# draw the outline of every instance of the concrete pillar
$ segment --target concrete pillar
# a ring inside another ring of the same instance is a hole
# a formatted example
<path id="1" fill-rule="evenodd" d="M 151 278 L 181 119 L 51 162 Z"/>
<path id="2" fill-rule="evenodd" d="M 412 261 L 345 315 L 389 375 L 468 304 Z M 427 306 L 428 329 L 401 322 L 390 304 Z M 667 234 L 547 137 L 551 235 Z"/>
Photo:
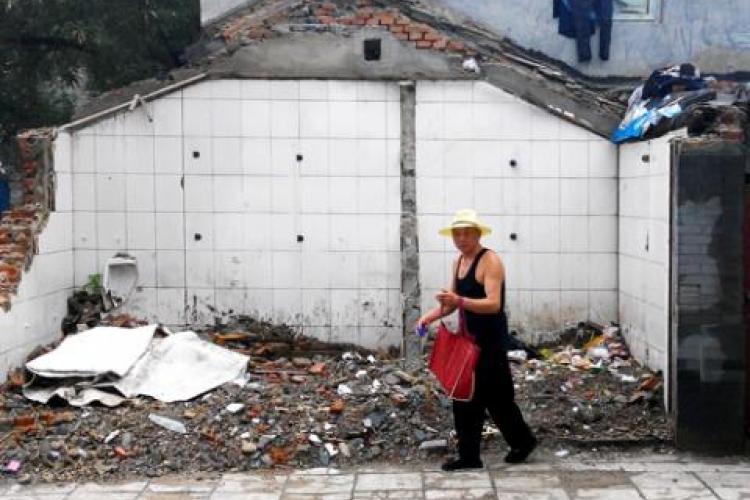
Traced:
<path id="1" fill-rule="evenodd" d="M 401 262 L 401 287 L 403 334 L 403 351 L 407 360 L 416 360 L 421 353 L 421 345 L 419 339 L 414 333 L 414 326 L 420 315 L 420 307 L 421 297 L 419 277 L 419 251 L 416 194 L 415 166 L 416 162 L 416 91 L 414 82 L 401 82 L 400 89 L 401 129 L 400 148 L 401 209 L 400 232 Z"/>

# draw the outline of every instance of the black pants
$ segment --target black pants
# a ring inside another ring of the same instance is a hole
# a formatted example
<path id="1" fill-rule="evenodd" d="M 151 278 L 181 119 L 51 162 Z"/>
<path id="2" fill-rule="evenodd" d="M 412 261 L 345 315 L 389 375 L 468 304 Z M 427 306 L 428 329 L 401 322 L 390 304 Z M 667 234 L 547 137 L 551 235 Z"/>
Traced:
<path id="1" fill-rule="evenodd" d="M 453 408 L 455 423 L 459 444 L 459 457 L 464 460 L 474 461 L 479 459 L 480 451 L 481 433 L 487 412 L 501 432 L 511 448 L 523 448 L 533 440 L 533 436 L 514 400 L 514 386 L 506 351 L 499 346 L 495 347 L 483 347 L 476 370 L 474 398 L 469 402 L 453 401 Z"/>

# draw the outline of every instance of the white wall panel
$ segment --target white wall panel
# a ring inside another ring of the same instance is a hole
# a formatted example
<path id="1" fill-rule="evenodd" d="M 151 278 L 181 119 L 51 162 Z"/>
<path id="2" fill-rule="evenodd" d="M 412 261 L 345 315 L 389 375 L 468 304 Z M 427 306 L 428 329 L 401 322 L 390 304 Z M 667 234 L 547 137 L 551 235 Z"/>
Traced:
<path id="1" fill-rule="evenodd" d="M 442 278 L 437 278 L 441 260 L 447 266 L 455 252 L 451 241 L 436 234 L 438 229 L 448 223 L 457 208 L 475 208 L 496 231 L 482 242 L 500 253 L 505 262 L 508 288 L 508 308 L 512 327 L 522 330 L 558 329 L 569 323 L 595 318 L 606 321 L 617 321 L 617 148 L 610 143 L 483 82 L 419 82 L 417 88 L 417 204 L 419 216 L 422 284 L 428 293 L 423 297 L 423 307 L 434 306 L 433 294 Z M 589 270 L 593 263 L 599 273 L 592 284 Z"/>

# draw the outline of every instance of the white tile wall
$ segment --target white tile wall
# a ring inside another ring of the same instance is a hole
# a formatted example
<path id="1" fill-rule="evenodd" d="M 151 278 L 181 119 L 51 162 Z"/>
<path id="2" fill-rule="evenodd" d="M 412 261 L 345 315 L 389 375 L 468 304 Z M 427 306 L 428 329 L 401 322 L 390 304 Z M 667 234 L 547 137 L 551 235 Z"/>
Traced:
<path id="1" fill-rule="evenodd" d="M 128 250 L 142 262 L 142 291 L 132 308 L 146 315 L 149 301 L 155 305 L 150 313 L 166 323 L 211 320 L 210 305 L 288 322 L 329 338 L 331 325 L 337 325 L 336 336 L 347 341 L 394 342 L 393 333 L 377 317 L 400 320 L 400 238 L 400 110 L 398 85 L 378 82 L 310 81 L 204 81 L 154 102 L 154 126 L 137 117 L 111 120 L 76 135 L 71 144 L 74 174 L 69 183 L 75 201 L 73 218 L 77 276 L 96 269 L 115 251 Z M 460 168 L 462 155 L 472 153 L 469 143 L 450 155 L 452 168 Z M 345 296 L 350 306 L 345 314 L 330 310 L 337 294 Z"/>
<path id="2" fill-rule="evenodd" d="M 508 286 L 508 304 L 512 327 L 521 329 L 557 329 L 568 323 L 608 315 L 606 321 L 617 320 L 617 158 L 615 146 L 485 83 L 447 82 L 420 82 L 417 87 L 417 203 L 419 218 L 423 307 L 433 307 L 433 293 L 450 278 L 446 274 L 455 251 L 451 241 L 436 234 L 438 229 L 449 222 L 455 208 L 474 207 L 497 231 L 483 240 L 486 245 L 500 252 L 505 263 Z M 510 233 L 516 233 L 516 240 L 510 240 Z"/>
<path id="3" fill-rule="evenodd" d="M 624 333 L 635 356 L 652 369 L 668 370 L 666 349 L 669 330 L 668 292 L 670 277 L 669 217 L 670 181 L 670 140 L 685 133 L 675 132 L 656 140 L 622 145 L 619 151 L 619 204 L 620 222 L 618 238 L 618 270 L 621 284 L 618 289 L 619 315 Z M 643 162 L 644 155 L 648 155 L 651 161 Z"/>
<path id="4" fill-rule="evenodd" d="M 76 238 L 81 234 L 74 232 L 75 219 L 69 199 L 66 207 L 60 198 L 71 195 L 69 182 L 66 194 L 64 184 L 58 182 L 56 194 L 56 212 L 51 213 L 44 230 L 39 236 L 38 249 L 29 269 L 23 271 L 18 291 L 12 298 L 12 308 L 7 312 L 0 311 L 0 332 L 4 333 L 0 342 L 0 374 L 4 375 L 24 362 L 29 352 L 39 345 L 46 345 L 60 338 L 60 324 L 66 313 L 67 299 L 75 284 L 75 256 L 73 250 Z M 58 176 L 68 175 L 72 166 L 72 150 L 80 141 L 73 138 L 65 132 L 61 132 L 58 137 L 59 144 L 55 144 L 54 157 L 55 165 L 59 167 Z M 96 236 L 95 225 L 90 224 L 84 231 L 95 245 Z M 86 221 L 93 222 L 95 218 L 94 213 L 87 213 Z M 96 262 L 96 253 L 86 255 L 92 260 Z M 81 265 L 81 272 L 86 269 Z"/>
<path id="5" fill-rule="evenodd" d="M 154 102 L 154 124 L 151 130 L 138 118 L 108 124 L 94 135 L 79 134 L 71 141 L 74 240 L 76 247 L 76 271 L 90 268 L 91 253 L 102 242 L 135 252 L 155 252 L 153 270 L 157 309 L 172 322 L 207 314 L 201 303 L 243 308 L 260 316 L 282 318 L 306 328 L 333 328 L 314 332 L 348 340 L 393 339 L 393 330 L 373 323 L 383 304 L 394 322 L 400 322 L 400 269 L 399 94 L 397 85 L 380 82 L 312 81 L 212 81 L 195 85 Z M 570 311 L 606 312 L 616 307 L 616 274 L 603 279 L 594 301 L 589 295 L 589 275 L 570 277 L 564 267 L 572 256 L 602 255 L 600 268 L 607 274 L 617 239 L 617 158 L 611 145 L 482 82 L 424 82 L 417 88 L 417 182 L 421 249 L 434 260 L 421 272 L 431 285 L 444 286 L 453 251 L 451 242 L 434 234 L 456 208 L 475 205 L 498 230 L 486 241 L 502 252 L 508 267 L 509 293 L 519 304 L 509 303 L 516 324 L 549 326 L 570 319 Z M 109 146 L 128 145 L 124 161 L 98 162 Z M 198 310 L 185 312 L 186 285 L 190 296 L 200 297 Z M 350 311 L 333 310 L 338 297 L 353 306 Z M 314 312 L 325 297 L 330 297 L 331 311 Z M 112 219 L 122 219 L 122 230 L 101 227 Z M 192 239 L 195 231 L 204 235 L 200 243 Z M 363 301 L 380 305 L 364 309 Z M 96 212 L 112 214 L 102 219 Z"/>

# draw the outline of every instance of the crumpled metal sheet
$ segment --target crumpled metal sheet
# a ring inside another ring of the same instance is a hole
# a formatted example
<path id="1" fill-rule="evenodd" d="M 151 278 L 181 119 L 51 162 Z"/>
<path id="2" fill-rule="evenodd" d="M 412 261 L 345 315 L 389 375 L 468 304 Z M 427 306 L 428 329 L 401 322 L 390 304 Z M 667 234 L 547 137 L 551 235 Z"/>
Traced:
<path id="1" fill-rule="evenodd" d="M 75 377 L 74 381 L 62 379 L 55 384 L 24 387 L 24 397 L 45 404 L 53 397 L 59 396 L 74 406 L 82 406 L 97 401 L 107 406 L 117 406 L 130 397 L 145 395 L 164 402 L 186 401 L 242 376 L 246 373 L 248 357 L 202 340 L 193 332 L 188 331 L 169 335 L 165 338 L 153 338 L 157 325 L 132 329 L 109 327 L 99 327 L 69 337 L 56 349 L 27 363 L 27 368 L 42 378 L 52 379 Z M 101 375 L 114 375 L 114 380 L 101 382 Z M 116 389 L 125 397 L 103 390 L 110 387 Z"/>
<path id="2" fill-rule="evenodd" d="M 119 405 L 126 400 L 121 396 L 92 387 L 81 389 L 80 390 L 74 387 L 50 387 L 40 388 L 28 387 L 23 389 L 23 393 L 26 398 L 40 403 L 47 404 L 55 395 L 67 401 L 70 405 L 78 407 L 88 405 L 94 402 L 99 402 L 109 407 L 114 407 Z"/>
<path id="3" fill-rule="evenodd" d="M 76 334 L 67 336 L 57 348 L 50 352 L 28 362 L 26 368 L 37 375 L 48 378 L 93 377 L 111 373 L 121 377 L 125 375 L 148 348 L 158 326 L 154 324 L 132 329 L 113 327 L 98 327 Z"/>
<path id="4" fill-rule="evenodd" d="M 195 397 L 243 375 L 247 367 L 248 357 L 202 340 L 194 332 L 188 331 L 174 334 L 162 339 L 154 339 L 147 352 L 123 378 L 115 383 L 114 387 L 125 396 L 147 395 L 164 402 L 185 401 Z"/>

